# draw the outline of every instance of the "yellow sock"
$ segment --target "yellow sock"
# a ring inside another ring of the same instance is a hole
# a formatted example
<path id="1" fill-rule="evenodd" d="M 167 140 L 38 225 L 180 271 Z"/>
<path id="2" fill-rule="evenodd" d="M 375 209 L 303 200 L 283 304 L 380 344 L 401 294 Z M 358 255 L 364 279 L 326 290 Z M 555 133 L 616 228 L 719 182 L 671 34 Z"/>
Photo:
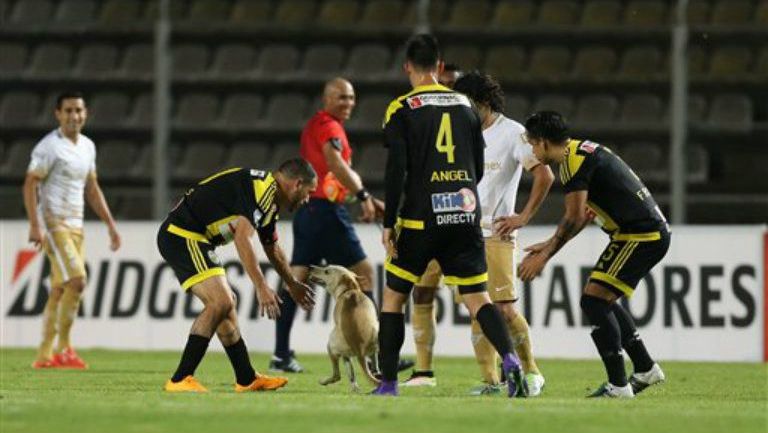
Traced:
<path id="1" fill-rule="evenodd" d="M 415 371 L 431 371 L 433 368 L 432 360 L 433 356 L 433 348 L 435 341 L 436 318 L 435 313 L 434 302 L 430 304 L 414 304 L 412 312 L 412 325 L 416 350 L 416 354 Z"/>
<path id="2" fill-rule="evenodd" d="M 483 333 L 478 321 L 473 319 L 471 323 L 471 333 L 472 342 L 477 362 L 484 381 L 490 384 L 499 384 L 500 380 L 497 367 L 498 357 L 496 350 Z"/>
<path id="3" fill-rule="evenodd" d="M 528 322 L 522 314 L 517 314 L 514 320 L 508 322 L 508 326 L 516 352 L 521 361 L 522 367 L 525 373 L 541 374 L 539 370 L 533 355 Z"/>
<path id="4" fill-rule="evenodd" d="M 78 291 L 67 288 L 66 287 L 61 299 L 58 315 L 58 325 L 59 337 L 56 351 L 59 352 L 67 348 L 71 347 L 70 333 L 79 305 L 81 296 Z"/>
<path id="5" fill-rule="evenodd" d="M 40 361 L 50 360 L 53 356 L 53 345 L 57 332 L 56 325 L 60 298 L 56 298 L 51 294 L 50 294 L 45 306 L 43 314 L 43 336 L 41 344 L 38 351 L 37 360 Z"/>

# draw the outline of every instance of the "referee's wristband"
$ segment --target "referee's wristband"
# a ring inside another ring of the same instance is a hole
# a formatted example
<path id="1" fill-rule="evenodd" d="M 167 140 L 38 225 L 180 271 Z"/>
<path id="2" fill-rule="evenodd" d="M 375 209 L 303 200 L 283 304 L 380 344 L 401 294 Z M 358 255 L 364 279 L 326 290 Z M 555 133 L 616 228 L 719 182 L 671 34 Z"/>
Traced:
<path id="1" fill-rule="evenodd" d="M 363 188 L 364 189 L 359 190 L 356 194 L 357 199 L 362 202 L 368 200 L 371 196 L 371 195 L 367 189 Z"/>

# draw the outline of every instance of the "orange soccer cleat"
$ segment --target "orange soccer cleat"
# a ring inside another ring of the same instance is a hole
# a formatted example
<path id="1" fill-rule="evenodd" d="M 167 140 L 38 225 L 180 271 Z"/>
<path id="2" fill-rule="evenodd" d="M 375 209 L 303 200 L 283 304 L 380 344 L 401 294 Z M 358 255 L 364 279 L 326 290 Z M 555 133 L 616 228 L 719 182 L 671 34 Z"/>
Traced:
<path id="1" fill-rule="evenodd" d="M 72 369 L 88 369 L 88 364 L 83 361 L 75 351 L 72 347 L 65 349 L 58 353 L 54 355 L 54 362 L 57 368 Z"/>
<path id="2" fill-rule="evenodd" d="M 170 379 L 165 383 L 164 390 L 167 392 L 183 392 L 204 393 L 209 391 L 201 384 L 191 375 L 190 375 L 185 377 L 185 378 L 178 382 L 174 382 Z"/>
<path id="3" fill-rule="evenodd" d="M 39 360 L 34 361 L 31 365 L 33 369 L 49 369 L 58 368 L 59 366 L 55 358 L 51 359 Z"/>
<path id="4" fill-rule="evenodd" d="M 257 375 L 254 381 L 250 384 L 246 386 L 235 384 L 235 391 L 239 393 L 255 391 L 270 391 L 278 389 L 286 385 L 288 381 L 285 377 L 272 377 L 264 375 Z"/>

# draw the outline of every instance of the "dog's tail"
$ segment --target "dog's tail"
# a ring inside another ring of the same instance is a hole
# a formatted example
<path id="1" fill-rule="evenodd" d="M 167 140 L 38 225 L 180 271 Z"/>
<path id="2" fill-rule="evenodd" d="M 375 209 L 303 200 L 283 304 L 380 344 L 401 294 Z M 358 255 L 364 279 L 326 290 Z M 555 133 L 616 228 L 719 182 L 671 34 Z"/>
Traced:
<path id="1" fill-rule="evenodd" d="M 371 383 L 375 385 L 379 385 L 380 381 L 375 377 L 371 371 L 364 355 L 357 355 L 356 357 L 361 368 L 367 378 Z"/>

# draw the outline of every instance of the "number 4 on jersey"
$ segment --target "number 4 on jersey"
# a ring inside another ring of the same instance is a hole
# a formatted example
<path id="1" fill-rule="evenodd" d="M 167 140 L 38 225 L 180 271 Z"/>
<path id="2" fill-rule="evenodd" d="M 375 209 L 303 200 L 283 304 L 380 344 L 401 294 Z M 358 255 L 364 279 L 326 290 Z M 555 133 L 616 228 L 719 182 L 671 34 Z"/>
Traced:
<path id="1" fill-rule="evenodd" d="M 446 153 L 448 164 L 454 164 L 454 149 L 455 147 L 453 143 L 451 122 L 449 113 L 443 113 L 442 116 L 436 142 L 436 147 L 439 153 Z"/>

